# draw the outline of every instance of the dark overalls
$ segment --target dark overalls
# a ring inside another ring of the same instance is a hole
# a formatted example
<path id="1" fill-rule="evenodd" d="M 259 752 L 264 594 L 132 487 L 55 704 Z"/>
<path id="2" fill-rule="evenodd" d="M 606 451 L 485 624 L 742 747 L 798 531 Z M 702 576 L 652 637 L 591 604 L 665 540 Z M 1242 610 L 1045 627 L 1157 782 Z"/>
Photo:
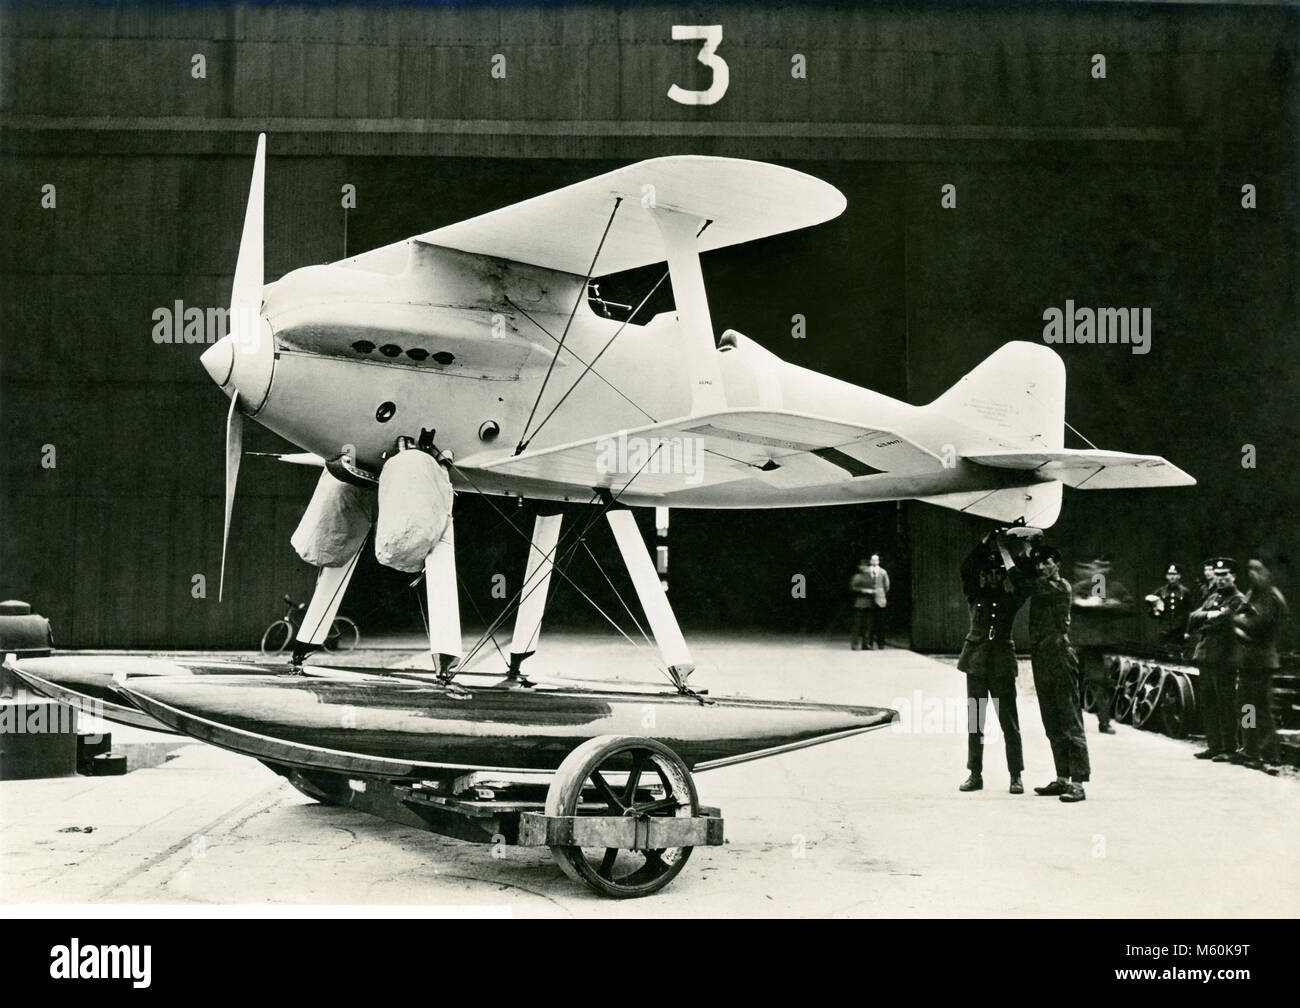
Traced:
<path id="1" fill-rule="evenodd" d="M 1197 704 L 1206 736 L 1207 749 L 1216 753 L 1231 754 L 1237 749 L 1239 715 L 1236 706 L 1236 679 L 1243 652 L 1242 642 L 1235 633 L 1233 617 L 1245 602 L 1245 598 L 1233 585 L 1213 590 L 1189 618 L 1189 628 L 1200 633 L 1193 654 L 1200 673 L 1197 684 Z"/>
<path id="2" fill-rule="evenodd" d="M 968 769 L 975 774 L 983 774 L 983 731 L 988 702 L 992 700 L 1005 740 L 1007 767 L 1012 776 L 1020 775 L 1024 767 L 1016 697 L 1017 662 L 1011 637 L 1011 629 L 1017 612 L 1028 596 L 1027 588 L 1012 581 L 1007 575 L 998 552 L 982 542 L 963 562 L 961 570 L 963 589 L 969 602 L 970 626 L 958 664 L 967 677 L 968 721 Z"/>
<path id="3" fill-rule="evenodd" d="M 1090 780 L 1090 765 L 1080 702 L 1078 664 L 1068 638 L 1071 603 L 1071 587 L 1064 579 L 1036 576 L 1031 580 L 1030 623 L 1031 657 L 1034 682 L 1045 732 L 1050 742 L 1057 778 L 1081 783 Z"/>

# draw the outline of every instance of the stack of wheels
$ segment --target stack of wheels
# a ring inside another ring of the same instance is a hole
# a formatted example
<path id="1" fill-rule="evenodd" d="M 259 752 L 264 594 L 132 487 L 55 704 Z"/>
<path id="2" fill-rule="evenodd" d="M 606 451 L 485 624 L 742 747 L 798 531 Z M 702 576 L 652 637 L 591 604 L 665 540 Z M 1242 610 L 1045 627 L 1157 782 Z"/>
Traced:
<path id="1" fill-rule="evenodd" d="M 623 736 L 600 736 L 582 743 L 562 762 L 547 794 L 545 815 L 569 817 L 587 815 L 641 818 L 648 816 L 696 817 L 699 813 L 698 796 L 688 767 L 669 747 L 652 739 Z M 569 877 L 610 898 L 631 898 L 649 895 L 667 886 L 685 866 L 693 847 L 640 850 L 551 846 L 552 856 Z M 616 788 L 610 780 L 626 775 Z"/>
<path id="2" fill-rule="evenodd" d="M 1168 671 L 1158 665 L 1144 665 L 1142 667 L 1142 673 L 1133 695 L 1133 702 L 1130 714 L 1132 724 L 1139 729 L 1155 730 L 1161 726 L 1159 721 L 1155 716 L 1161 702 L 1162 694 L 1169 676 Z"/>
<path id="3" fill-rule="evenodd" d="M 1115 694 L 1113 712 L 1114 720 L 1128 724 L 1132 715 L 1138 687 L 1145 672 L 1144 666 L 1136 660 L 1124 659 L 1121 663 L 1120 675 Z"/>
<path id="4" fill-rule="evenodd" d="M 1085 680 L 1082 685 L 1081 696 L 1082 707 L 1086 713 L 1097 714 L 1100 705 L 1098 684 L 1092 681 Z M 1112 694 L 1120 676 L 1121 662 L 1118 657 L 1107 656 L 1104 658 L 1105 680 L 1110 684 Z"/>
<path id="5" fill-rule="evenodd" d="M 1195 692 L 1191 678 L 1182 670 L 1169 670 L 1160 700 L 1159 713 L 1164 733 L 1172 738 L 1181 739 L 1187 738 L 1197 720 L 1197 713 Z"/>

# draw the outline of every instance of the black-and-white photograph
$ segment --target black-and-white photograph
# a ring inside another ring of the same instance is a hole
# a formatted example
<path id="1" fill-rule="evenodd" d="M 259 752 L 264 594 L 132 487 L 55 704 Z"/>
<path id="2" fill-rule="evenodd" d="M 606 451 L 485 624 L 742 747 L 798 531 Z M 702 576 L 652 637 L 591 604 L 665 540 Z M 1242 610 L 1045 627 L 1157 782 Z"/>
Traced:
<path id="1" fill-rule="evenodd" d="M 1300 708 L 1295 444 L 1300 441 L 1300 8 L 1285 2 L 892 3 L 4 2 L 0 8 L 2 542 L 0 630 L 0 916 L 409 915 L 473 918 L 1293 919 L 1300 907 Z M 1231 927 L 1135 932 L 1088 956 L 1105 978 L 1196 980 L 1212 955 L 1251 976 Z M 61 946 L 38 965 L 57 980 L 147 973 L 88 947 Z"/>

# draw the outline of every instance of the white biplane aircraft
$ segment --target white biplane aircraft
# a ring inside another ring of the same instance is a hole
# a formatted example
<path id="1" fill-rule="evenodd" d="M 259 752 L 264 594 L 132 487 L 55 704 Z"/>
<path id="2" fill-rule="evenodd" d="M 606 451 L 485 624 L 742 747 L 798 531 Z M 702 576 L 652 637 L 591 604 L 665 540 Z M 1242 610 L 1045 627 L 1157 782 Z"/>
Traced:
<path id="1" fill-rule="evenodd" d="M 790 364 L 734 330 L 716 339 L 699 264 L 700 253 L 826 222 L 844 211 L 845 199 L 834 187 L 797 171 L 753 161 L 689 156 L 656 158 L 328 265 L 302 267 L 267 285 L 263 282 L 264 136 L 259 139 L 231 300 L 229 333 L 203 354 L 203 366 L 230 398 L 221 588 L 246 416 L 304 449 L 284 458 L 324 468 L 293 545 L 321 570 L 288 667 L 57 657 L 10 663 L 31 686 L 60 697 L 96 695 L 123 719 L 179 731 L 260 759 L 309 794 L 468 839 L 546 844 L 567 873 L 609 896 L 637 896 L 658 890 L 677 874 L 694 844 L 721 843 L 721 819 L 699 805 L 690 774 L 888 725 L 894 713 L 880 708 L 708 698 L 686 684 L 694 663 L 629 508 L 776 508 L 915 498 L 1003 522 L 1050 527 L 1060 510 L 1063 486 L 1098 490 L 1192 484 L 1192 478 L 1159 456 L 1064 448 L 1065 371 L 1061 359 L 1045 345 L 1009 342 L 929 405 L 914 406 Z M 658 693 L 529 683 L 520 665 L 537 647 L 549 581 L 562 547 L 558 502 L 589 502 L 609 522 L 674 689 Z M 539 501 L 506 674 L 475 688 L 455 683 L 462 647 L 452 529 L 454 491 Z M 425 572 L 434 674 L 330 670 L 301 664 L 324 641 L 373 524 L 378 558 L 400 569 Z M 588 304 L 592 278 L 666 261 L 676 310 L 640 324 L 600 316 Z M 647 702 L 656 710 L 654 739 L 641 738 Z"/>

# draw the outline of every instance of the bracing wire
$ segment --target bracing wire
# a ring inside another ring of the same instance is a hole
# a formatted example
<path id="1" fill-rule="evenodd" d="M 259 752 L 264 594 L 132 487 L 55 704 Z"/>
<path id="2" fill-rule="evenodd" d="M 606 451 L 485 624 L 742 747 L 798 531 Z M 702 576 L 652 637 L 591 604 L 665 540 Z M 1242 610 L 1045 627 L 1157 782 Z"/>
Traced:
<path id="1" fill-rule="evenodd" d="M 623 198 L 617 196 L 591 263 L 583 280 L 578 296 L 575 301 L 558 344 L 539 389 L 538 394 L 522 431 L 520 441 L 515 451 L 515 455 L 521 454 L 526 449 L 528 442 L 528 429 L 532 421 L 552 373 L 579 307 L 588 294 L 588 285 Z"/>
<path id="2" fill-rule="evenodd" d="M 649 456 L 642 465 L 617 492 L 610 491 L 606 500 L 573 535 L 573 541 L 564 556 L 552 565 L 552 571 L 559 574 L 585 600 L 626 640 L 637 650 L 641 650 L 641 645 L 631 638 L 615 620 L 570 577 L 565 567 L 570 563 L 585 535 L 617 502 L 655 456 L 662 446 L 658 446 Z M 531 536 L 519 529 L 462 469 L 449 460 L 448 465 L 478 493 L 509 526 L 532 545 Z M 519 605 L 528 585 L 523 585 L 489 629 L 492 633 Z M 466 656 L 458 668 L 464 668 L 485 644 L 488 634 L 484 634 Z M 655 667 L 671 681 L 672 676 L 657 662 Z M 541 583 L 541 579 L 527 591 L 537 590 Z M 600 495 L 594 495 L 590 504 L 595 504 Z M 557 543 L 554 553 L 559 554 L 561 546 Z"/>

